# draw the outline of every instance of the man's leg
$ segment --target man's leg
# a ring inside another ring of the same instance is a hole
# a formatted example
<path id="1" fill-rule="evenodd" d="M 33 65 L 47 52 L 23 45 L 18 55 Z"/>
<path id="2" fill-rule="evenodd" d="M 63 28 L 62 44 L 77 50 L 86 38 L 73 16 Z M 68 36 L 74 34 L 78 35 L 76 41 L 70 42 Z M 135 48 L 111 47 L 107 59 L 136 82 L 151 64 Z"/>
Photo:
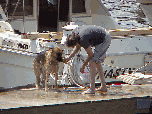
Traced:
<path id="1" fill-rule="evenodd" d="M 90 66 L 90 72 L 91 78 L 90 89 L 93 91 L 95 91 L 95 81 L 96 71 L 96 67 L 95 62 L 91 61 L 89 62 Z"/>
<path id="2" fill-rule="evenodd" d="M 90 89 L 88 89 L 88 90 L 83 92 L 82 94 L 94 94 L 95 92 L 95 82 L 96 70 L 96 66 L 95 62 L 91 61 L 89 62 L 90 68 L 90 74 L 91 78 Z"/>
<path id="3" fill-rule="evenodd" d="M 97 63 L 96 66 L 98 73 L 99 76 L 101 81 L 101 87 L 98 89 L 96 90 L 99 91 L 107 92 L 107 87 L 106 86 L 105 79 L 102 66 L 101 63 Z"/>

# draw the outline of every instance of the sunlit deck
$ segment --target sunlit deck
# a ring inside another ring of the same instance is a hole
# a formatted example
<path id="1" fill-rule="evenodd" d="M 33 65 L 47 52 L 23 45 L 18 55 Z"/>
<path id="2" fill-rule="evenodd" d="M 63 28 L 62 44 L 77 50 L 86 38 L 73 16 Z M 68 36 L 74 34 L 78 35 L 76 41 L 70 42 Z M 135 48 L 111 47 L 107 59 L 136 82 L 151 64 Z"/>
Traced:
<path id="1" fill-rule="evenodd" d="M 120 113 L 122 114 L 127 113 L 131 114 L 136 113 L 145 113 L 150 112 L 150 108 L 152 91 L 152 85 L 149 84 L 145 85 L 132 85 L 124 84 L 122 85 L 107 85 L 108 89 L 108 92 L 95 92 L 97 93 L 91 95 L 87 94 L 86 95 L 80 94 L 86 89 L 82 89 L 78 87 L 64 87 L 58 88 L 62 91 L 60 92 L 55 92 L 53 88 L 50 88 L 49 92 L 46 93 L 43 89 L 37 90 L 34 88 L 30 88 L 14 89 L 9 91 L 3 92 L 0 93 L 0 107 L 1 111 L 0 113 L 4 114 L 5 113 L 13 113 L 17 114 L 22 113 L 72 113 L 111 113 L 111 112 L 119 114 Z"/>

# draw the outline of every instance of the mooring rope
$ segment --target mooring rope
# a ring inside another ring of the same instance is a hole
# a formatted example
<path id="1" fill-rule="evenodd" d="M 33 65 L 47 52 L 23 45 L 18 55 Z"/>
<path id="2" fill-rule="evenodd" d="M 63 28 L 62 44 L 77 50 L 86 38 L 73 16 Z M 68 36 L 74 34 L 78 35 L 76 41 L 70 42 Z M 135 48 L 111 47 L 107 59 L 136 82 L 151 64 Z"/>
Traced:
<path id="1" fill-rule="evenodd" d="M 152 62 L 152 58 L 146 65 L 144 65 L 133 72 L 134 73 L 143 68 L 150 64 Z"/>

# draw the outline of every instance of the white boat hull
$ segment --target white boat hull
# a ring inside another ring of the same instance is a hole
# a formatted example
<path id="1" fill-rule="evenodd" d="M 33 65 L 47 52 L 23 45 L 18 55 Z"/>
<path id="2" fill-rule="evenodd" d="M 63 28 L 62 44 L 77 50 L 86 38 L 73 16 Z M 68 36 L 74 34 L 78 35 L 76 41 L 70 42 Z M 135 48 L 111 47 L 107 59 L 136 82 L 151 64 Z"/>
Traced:
<path id="1" fill-rule="evenodd" d="M 14 50 L 10 51 L 9 49 L 3 48 L 0 51 L 0 70 L 1 74 L 0 81 L 0 87 L 8 88 L 12 87 L 21 86 L 29 84 L 34 84 L 35 82 L 35 76 L 32 67 L 32 62 L 36 54 L 28 55 L 21 53 L 14 52 Z M 135 68 L 137 69 L 145 65 L 148 61 L 152 59 L 152 57 L 151 55 L 147 55 L 145 59 L 145 57 L 146 53 L 150 53 L 151 51 L 151 45 L 148 45 L 149 42 L 152 42 L 152 38 L 144 38 L 140 40 L 143 40 L 139 42 L 138 47 L 140 51 L 135 51 L 129 52 L 123 48 L 127 46 L 121 44 L 125 43 L 123 42 L 128 42 L 129 47 L 127 48 L 130 49 L 135 48 L 135 42 L 139 41 L 138 37 L 133 39 L 123 39 L 112 40 L 111 46 L 110 47 L 107 52 L 107 56 L 104 63 L 106 65 L 110 65 L 108 66 L 104 66 L 103 64 L 104 71 L 107 70 L 113 69 L 114 71 L 118 68 L 131 68 L 131 69 Z M 63 66 L 60 65 L 60 73 L 61 75 L 63 71 L 67 76 L 68 71 L 68 67 L 64 66 L 65 67 L 63 70 Z M 107 79 L 106 77 L 106 82 L 116 81 L 120 81 L 117 79 L 113 79 L 108 77 Z M 58 78 L 60 79 L 59 84 L 68 84 L 68 82 L 64 82 L 62 78 Z M 151 72 L 152 68 L 151 64 L 149 67 L 150 68 L 146 68 L 147 72 Z M 50 76 L 50 85 L 54 85 L 54 81 Z M 82 51 L 84 57 L 86 56 L 85 52 Z M 142 45 L 146 45 L 144 50 Z M 96 78 L 96 82 L 100 82 L 99 78 L 98 81 Z M 122 51 L 124 53 L 119 53 Z M 113 66 L 114 67 L 109 67 L 109 66 Z M 69 80 L 64 79 L 67 81 Z M 119 43 L 119 47 L 118 45 Z"/>
<path id="2" fill-rule="evenodd" d="M 0 83 L 0 87 L 9 88 L 13 87 L 22 86 L 30 84 L 33 84 L 35 81 L 35 77 L 32 69 L 30 68 L 18 66 L 9 64 L 6 64 L 0 63 L 0 68 L 1 76 Z"/>
<path id="3" fill-rule="evenodd" d="M 34 73 L 32 69 L 32 62 L 34 58 L 34 57 L 29 56 L 16 53 L 7 51 L 5 50 L 0 50 L 0 70 L 1 76 L 0 83 L 0 87 L 8 88 L 12 87 L 21 86 L 29 84 L 33 84 L 35 82 L 35 78 Z"/>

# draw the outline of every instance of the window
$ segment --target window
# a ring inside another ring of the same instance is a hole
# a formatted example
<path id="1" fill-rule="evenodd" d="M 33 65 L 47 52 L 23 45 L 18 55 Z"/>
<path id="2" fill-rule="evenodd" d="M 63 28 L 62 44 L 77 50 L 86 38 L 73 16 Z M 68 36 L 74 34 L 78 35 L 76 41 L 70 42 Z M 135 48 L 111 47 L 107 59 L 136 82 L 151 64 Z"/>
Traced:
<path id="1" fill-rule="evenodd" d="M 8 0 L 8 4 L 6 4 L 6 0 L 0 0 L 0 3 L 4 11 L 6 12 L 6 8 L 7 10 L 8 16 L 11 17 L 14 11 L 17 4 L 18 4 L 18 5 L 14 14 L 14 16 L 23 16 L 23 0 L 12 0 Z M 24 0 L 25 15 L 25 16 L 29 16 L 33 15 L 33 0 Z M 19 3 L 17 2 L 19 1 Z"/>
<path id="2" fill-rule="evenodd" d="M 68 20 L 69 6 L 69 0 L 60 0 L 59 9 L 59 20 L 62 21 L 70 21 Z"/>
<path id="3" fill-rule="evenodd" d="M 86 12 L 85 5 L 85 0 L 72 0 L 72 13 L 82 13 Z"/>

